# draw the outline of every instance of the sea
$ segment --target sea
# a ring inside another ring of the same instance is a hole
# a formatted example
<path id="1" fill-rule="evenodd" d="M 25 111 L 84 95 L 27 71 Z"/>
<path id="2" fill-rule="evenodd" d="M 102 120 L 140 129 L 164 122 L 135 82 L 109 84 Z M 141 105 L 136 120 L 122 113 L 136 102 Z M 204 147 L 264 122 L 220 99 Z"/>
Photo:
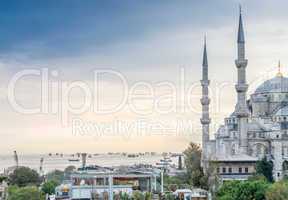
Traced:
<path id="1" fill-rule="evenodd" d="M 72 165 L 76 167 L 80 167 L 82 163 L 80 156 L 79 161 L 71 161 L 71 159 L 79 158 L 75 155 L 73 158 L 71 155 L 60 155 L 62 154 L 56 155 L 57 154 L 50 155 L 36 154 L 34 155 L 18 155 L 18 160 L 19 166 L 26 166 L 30 168 L 34 169 L 39 172 L 40 170 L 40 161 L 42 157 L 43 159 L 42 171 L 45 173 L 52 171 L 56 169 L 60 170 L 64 170 L 68 166 Z M 156 166 L 156 162 L 158 164 L 163 157 L 161 154 L 150 155 L 140 155 L 136 157 L 128 157 L 127 155 L 117 154 L 110 155 L 108 154 L 94 154 L 87 157 L 87 165 L 97 165 L 105 167 L 110 167 L 123 165 L 146 164 Z M 15 160 L 13 155 L 0 155 L 0 173 L 3 173 L 5 169 L 15 165 Z M 171 157 L 172 163 L 175 164 L 177 163 L 177 157 Z"/>

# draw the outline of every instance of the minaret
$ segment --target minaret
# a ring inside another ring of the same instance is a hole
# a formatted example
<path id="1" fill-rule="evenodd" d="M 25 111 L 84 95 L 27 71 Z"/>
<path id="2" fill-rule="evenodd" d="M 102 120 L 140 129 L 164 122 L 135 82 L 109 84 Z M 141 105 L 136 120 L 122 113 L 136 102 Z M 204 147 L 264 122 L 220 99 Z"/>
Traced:
<path id="1" fill-rule="evenodd" d="M 202 128 L 202 163 L 201 161 L 203 169 L 204 167 L 204 171 L 207 166 L 207 162 L 206 162 L 208 158 L 207 155 L 207 143 L 209 140 L 209 126 L 210 122 L 209 113 L 209 105 L 210 101 L 208 91 L 208 87 L 210 82 L 208 79 L 208 62 L 207 55 L 206 42 L 206 38 L 205 36 L 204 43 L 203 59 L 202 68 L 202 78 L 201 82 L 202 88 L 202 96 L 201 100 L 202 108 L 202 116 L 201 120 Z"/>
<path id="2" fill-rule="evenodd" d="M 278 71 L 276 75 L 278 77 L 283 77 L 283 75 L 281 71 L 281 64 L 279 59 L 278 64 Z"/>
<path id="3" fill-rule="evenodd" d="M 241 6 L 240 8 L 239 22 L 238 35 L 237 43 L 238 49 L 238 56 L 235 62 L 237 68 L 238 78 L 237 84 L 235 86 L 237 93 L 237 102 L 235 110 L 235 113 L 238 118 L 238 127 L 240 138 L 239 142 L 240 152 L 246 154 L 247 152 L 248 147 L 247 134 L 247 124 L 249 113 L 249 111 L 246 102 L 246 93 L 248 88 L 248 84 L 246 82 L 246 69 L 248 62 L 248 61 L 245 57 L 245 42 L 243 24 L 242 19 Z"/>

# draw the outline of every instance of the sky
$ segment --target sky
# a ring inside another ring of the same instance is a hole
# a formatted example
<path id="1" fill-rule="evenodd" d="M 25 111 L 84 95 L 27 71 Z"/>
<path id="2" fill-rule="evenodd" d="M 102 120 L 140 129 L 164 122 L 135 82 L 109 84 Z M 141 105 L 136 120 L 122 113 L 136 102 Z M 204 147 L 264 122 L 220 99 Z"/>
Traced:
<path id="1" fill-rule="evenodd" d="M 57 0 L 44 1 L 30 0 L 23 1 L 12 0 L 0 2 L 0 150 L 2 154 L 10 153 L 16 150 L 23 153 L 74 152 L 89 152 L 93 153 L 117 151 L 134 152 L 155 151 L 160 152 L 165 151 L 182 152 L 190 142 L 201 143 L 201 127 L 199 121 L 201 114 L 201 106 L 199 101 L 201 93 L 199 82 L 201 78 L 201 68 L 204 34 L 207 38 L 209 77 L 211 81 L 211 137 L 226 116 L 233 111 L 236 98 L 234 86 L 237 76 L 234 61 L 236 57 L 236 40 L 239 11 L 239 2 L 242 6 L 248 63 L 247 76 L 250 95 L 265 80 L 276 75 L 278 60 L 281 60 L 283 74 L 287 74 L 288 31 L 286 10 L 288 1 L 280 0 L 273 1 L 267 0 L 259 1 L 209 0 L 205 1 L 191 0 L 176 1 L 112 0 L 101 1 Z"/>

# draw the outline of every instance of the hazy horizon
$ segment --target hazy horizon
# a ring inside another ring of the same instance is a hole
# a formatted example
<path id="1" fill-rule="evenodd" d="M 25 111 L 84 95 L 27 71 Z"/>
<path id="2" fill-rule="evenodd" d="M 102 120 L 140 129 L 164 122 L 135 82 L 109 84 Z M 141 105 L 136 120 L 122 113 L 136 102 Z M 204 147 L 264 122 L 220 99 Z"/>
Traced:
<path id="1" fill-rule="evenodd" d="M 19 1 L 0 2 L 0 124 L 0 154 L 12 154 L 15 149 L 22 154 L 58 152 L 64 153 L 87 152 L 93 153 L 102 152 L 182 152 L 190 142 L 201 143 L 201 126 L 199 121 L 201 113 L 200 97 L 201 93 L 200 83 L 203 46 L 203 37 L 207 35 L 209 78 L 211 82 L 211 137 L 226 116 L 233 112 L 236 96 L 234 85 L 237 75 L 234 61 L 236 57 L 236 40 L 239 12 L 238 7 L 241 2 L 243 15 L 248 63 L 247 74 L 250 95 L 263 80 L 276 76 L 278 60 L 281 60 L 283 74 L 287 76 L 288 29 L 285 25 L 288 17 L 285 12 L 288 2 L 283 0 L 272 1 L 266 0 L 260 2 L 255 0 L 231 1 L 224 0 L 214 1 L 150 1 L 83 1 L 69 0 L 40 2 L 35 0 Z M 11 96 L 17 101 L 11 103 Z"/>

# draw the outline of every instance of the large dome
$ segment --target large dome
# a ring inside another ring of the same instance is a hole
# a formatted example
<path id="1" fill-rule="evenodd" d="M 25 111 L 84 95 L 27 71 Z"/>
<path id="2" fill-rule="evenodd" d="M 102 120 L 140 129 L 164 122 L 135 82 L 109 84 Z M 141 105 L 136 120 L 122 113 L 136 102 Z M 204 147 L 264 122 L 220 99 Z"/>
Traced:
<path id="1" fill-rule="evenodd" d="M 277 76 L 271 79 L 266 81 L 262 84 L 256 89 L 255 94 L 264 93 L 276 93 L 281 92 L 285 93 L 286 91 L 288 94 L 288 78 L 283 76 Z"/>

